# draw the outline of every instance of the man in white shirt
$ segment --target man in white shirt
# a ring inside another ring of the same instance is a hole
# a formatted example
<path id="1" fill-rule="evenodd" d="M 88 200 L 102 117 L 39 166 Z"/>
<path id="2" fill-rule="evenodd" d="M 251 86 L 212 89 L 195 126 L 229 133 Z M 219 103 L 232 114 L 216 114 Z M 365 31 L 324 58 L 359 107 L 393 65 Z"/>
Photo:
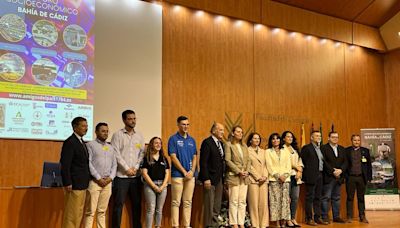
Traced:
<path id="1" fill-rule="evenodd" d="M 142 183 L 140 177 L 140 172 L 139 168 L 144 156 L 144 139 L 141 133 L 135 130 L 136 122 L 136 116 L 134 111 L 130 110 L 127 110 L 122 113 L 122 117 L 125 127 L 122 129 L 114 133 L 112 137 L 111 143 L 115 150 L 118 166 L 116 178 L 114 179 L 113 186 L 114 205 L 112 217 L 112 228 L 120 228 L 122 212 L 122 210 L 127 194 L 129 194 L 132 207 L 132 228 L 141 228 L 141 205 Z"/>

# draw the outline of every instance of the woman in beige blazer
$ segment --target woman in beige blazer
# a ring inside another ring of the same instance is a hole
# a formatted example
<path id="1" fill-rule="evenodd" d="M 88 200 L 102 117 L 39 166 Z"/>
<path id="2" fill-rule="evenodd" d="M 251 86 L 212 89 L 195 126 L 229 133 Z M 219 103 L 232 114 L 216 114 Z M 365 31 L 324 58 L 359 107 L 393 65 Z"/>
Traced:
<path id="1" fill-rule="evenodd" d="M 242 142 L 243 132 L 242 128 L 238 126 L 233 127 L 230 135 L 229 136 L 229 141 L 225 145 L 225 158 L 227 169 L 226 181 L 228 185 L 229 195 L 229 222 L 231 226 L 237 228 L 238 226 L 244 228 L 245 215 L 246 211 L 246 201 L 249 179 L 250 161 L 247 148 Z"/>
<path id="2" fill-rule="evenodd" d="M 282 140 L 283 148 L 289 152 L 291 159 L 291 168 L 292 168 L 291 172 L 290 195 L 290 201 L 291 221 L 289 221 L 287 225 L 290 227 L 300 227 L 300 226 L 295 219 L 300 188 L 299 186 L 302 182 L 301 178 L 304 165 L 298 153 L 298 147 L 296 139 L 293 133 L 289 131 L 282 132 Z"/>
<path id="3" fill-rule="evenodd" d="M 265 150 L 259 147 L 261 143 L 261 138 L 260 134 L 256 133 L 251 133 L 247 140 L 247 144 L 249 153 L 249 157 L 251 161 L 250 174 L 249 178 L 251 182 L 248 188 L 248 205 L 250 216 L 251 222 L 251 226 L 255 228 L 264 228 L 269 226 L 268 199 L 268 173 L 266 163 L 266 159 Z"/>
<path id="4" fill-rule="evenodd" d="M 280 141 L 280 136 L 277 132 L 270 135 L 268 143 L 268 148 L 266 152 L 267 163 L 267 167 L 269 175 L 269 198 L 270 220 L 275 223 L 276 227 L 286 226 L 284 224 L 290 220 L 290 199 L 289 194 L 290 184 L 291 162 L 290 155 L 286 150 L 282 149 Z"/>

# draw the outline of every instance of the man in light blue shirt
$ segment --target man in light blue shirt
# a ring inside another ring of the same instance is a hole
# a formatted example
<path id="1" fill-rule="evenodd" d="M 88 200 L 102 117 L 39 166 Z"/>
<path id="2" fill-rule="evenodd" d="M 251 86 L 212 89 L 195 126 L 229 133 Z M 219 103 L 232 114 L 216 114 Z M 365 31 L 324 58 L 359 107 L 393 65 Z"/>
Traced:
<path id="1" fill-rule="evenodd" d="M 95 131 L 97 138 L 93 141 L 86 143 L 89 155 L 89 166 L 92 179 L 87 190 L 87 195 L 85 217 L 84 222 L 85 228 L 92 228 L 93 220 L 94 216 L 97 210 L 97 228 L 106 228 L 105 217 L 111 193 L 111 183 L 115 176 L 116 176 L 117 164 L 114 148 L 110 144 L 106 142 L 109 132 L 107 123 L 98 123 Z"/>

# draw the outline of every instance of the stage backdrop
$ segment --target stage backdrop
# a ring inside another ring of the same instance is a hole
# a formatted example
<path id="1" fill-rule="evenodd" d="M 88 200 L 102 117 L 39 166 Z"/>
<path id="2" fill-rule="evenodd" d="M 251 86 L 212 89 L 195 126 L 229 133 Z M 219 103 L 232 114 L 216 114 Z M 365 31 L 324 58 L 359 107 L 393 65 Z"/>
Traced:
<path id="1" fill-rule="evenodd" d="M 395 135 L 395 128 L 377 128 L 375 129 L 361 129 L 362 146 L 368 148 L 370 151 L 372 166 L 372 181 L 367 185 L 366 206 L 367 209 L 386 209 L 391 210 L 396 209 L 400 209 L 400 204 L 398 192 L 396 169 Z"/>

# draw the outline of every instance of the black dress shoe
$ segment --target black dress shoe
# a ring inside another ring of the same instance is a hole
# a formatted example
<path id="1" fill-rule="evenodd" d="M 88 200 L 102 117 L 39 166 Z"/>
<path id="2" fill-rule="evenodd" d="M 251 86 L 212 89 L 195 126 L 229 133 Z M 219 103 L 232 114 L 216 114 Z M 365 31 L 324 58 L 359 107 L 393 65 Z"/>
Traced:
<path id="1" fill-rule="evenodd" d="M 336 218 L 335 219 L 334 217 L 333 222 L 338 223 L 346 223 L 346 221 L 339 217 Z"/>
<path id="2" fill-rule="evenodd" d="M 327 225 L 330 223 L 328 222 L 323 220 L 319 218 L 315 220 L 316 223 L 322 225 Z"/>
<path id="3" fill-rule="evenodd" d="M 310 220 L 306 221 L 306 224 L 310 226 L 317 226 L 317 224 L 313 221 L 315 220 Z"/>
<path id="4" fill-rule="evenodd" d="M 363 216 L 361 217 L 360 218 L 360 222 L 365 223 L 367 223 L 368 225 L 369 221 L 365 218 L 367 217 Z"/>

